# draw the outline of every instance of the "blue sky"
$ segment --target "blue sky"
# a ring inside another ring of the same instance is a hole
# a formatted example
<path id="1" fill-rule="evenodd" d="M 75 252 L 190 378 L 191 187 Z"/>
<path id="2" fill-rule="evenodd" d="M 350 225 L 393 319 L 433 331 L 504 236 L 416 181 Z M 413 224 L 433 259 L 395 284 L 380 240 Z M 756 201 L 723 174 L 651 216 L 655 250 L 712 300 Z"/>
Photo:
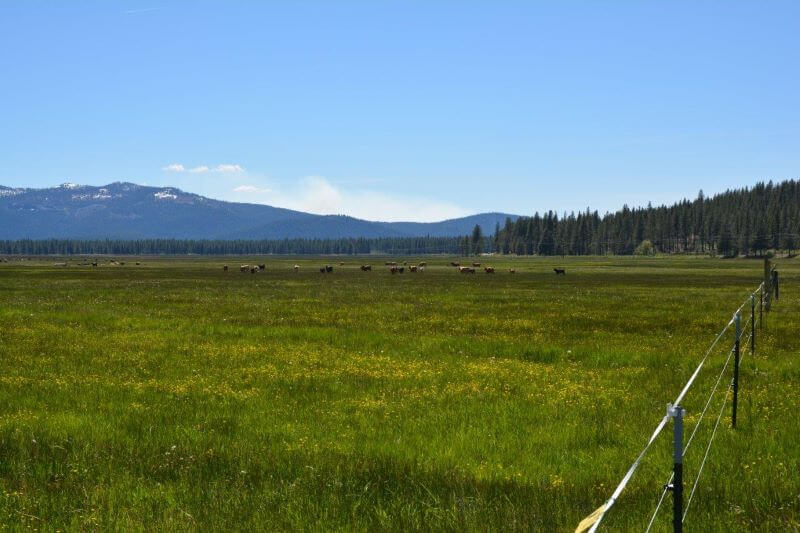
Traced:
<path id="1" fill-rule="evenodd" d="M 333 2 L 12 1 L 2 1 L 0 13 L 0 185 L 43 187 L 70 181 L 91 185 L 119 181 L 175 186 L 212 197 L 386 220 L 434 220 L 489 210 L 528 214 L 544 210 L 614 210 L 625 204 L 663 203 L 767 180 L 800 178 L 800 2 L 465 1 Z"/>

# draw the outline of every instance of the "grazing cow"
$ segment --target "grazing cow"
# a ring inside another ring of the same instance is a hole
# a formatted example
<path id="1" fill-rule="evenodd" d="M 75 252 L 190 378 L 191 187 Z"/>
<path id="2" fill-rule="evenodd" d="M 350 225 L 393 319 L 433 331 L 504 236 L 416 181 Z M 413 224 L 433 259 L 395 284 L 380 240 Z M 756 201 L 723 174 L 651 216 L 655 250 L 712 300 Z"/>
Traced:
<path id="1" fill-rule="evenodd" d="M 242 272 L 243 273 L 248 271 L 249 269 L 249 265 L 240 265 L 240 272 Z"/>
<path id="2" fill-rule="evenodd" d="M 396 266 L 397 264 L 397 262 L 393 262 L 394 261 L 390 262 L 385 262 L 385 265 L 388 266 Z"/>
<path id="3" fill-rule="evenodd" d="M 254 273 L 258 272 L 258 268 L 254 266 L 250 268 L 250 273 L 252 274 L 256 274 Z"/>
<path id="4" fill-rule="evenodd" d="M 419 268 L 419 272 L 424 272 L 425 270 L 425 266 L 420 266 Z"/>
<path id="5" fill-rule="evenodd" d="M 325 268 L 326 272 L 329 273 L 333 271 L 333 266 L 329 265 L 326 265 Z"/>
<path id="6" fill-rule="evenodd" d="M 66 261 L 65 263 L 54 263 L 54 266 L 57 267 L 66 267 L 67 265 Z"/>
<path id="7" fill-rule="evenodd" d="M 451 266 L 456 267 L 460 267 L 460 263 L 458 262 L 450 262 Z"/>
<path id="8" fill-rule="evenodd" d="M 296 264 L 293 267 L 293 268 L 295 272 L 299 272 L 300 266 Z"/>
<path id="9" fill-rule="evenodd" d="M 555 269 L 553 269 L 556 275 L 565 275 L 565 269 L 553 268 Z"/>
<path id="10" fill-rule="evenodd" d="M 395 266 L 390 266 L 389 270 L 391 274 L 394 274 L 398 272 L 398 268 Z"/>
<path id="11" fill-rule="evenodd" d="M 120 262 L 119 264 L 124 266 L 125 264 L 125 262 Z"/>
<path id="12" fill-rule="evenodd" d="M 509 273 L 511 274 L 515 274 L 515 269 L 511 268 L 513 269 L 509 269 Z"/>
<path id="13" fill-rule="evenodd" d="M 340 266 L 344 266 L 345 264 L 344 262 L 340 262 L 339 265 Z"/>
<path id="14" fill-rule="evenodd" d="M 224 265 L 223 268 L 224 271 L 227 272 L 229 268 L 228 265 Z"/>
<path id="15" fill-rule="evenodd" d="M 266 266 L 265 264 L 259 264 L 258 267 L 259 270 L 265 270 Z"/>
<path id="16" fill-rule="evenodd" d="M 363 265 L 359 268 L 363 271 L 371 271 L 371 265 Z"/>
<path id="17" fill-rule="evenodd" d="M 488 274 L 494 274 L 495 272 L 495 271 L 494 267 L 486 266 L 488 267 L 484 267 L 485 272 Z"/>
<path id="18" fill-rule="evenodd" d="M 98 265 L 98 263 L 96 262 L 92 262 L 92 266 L 95 267 L 99 266 Z"/>
<path id="19" fill-rule="evenodd" d="M 481 263 L 477 262 L 473 262 L 472 265 L 474 267 L 480 267 L 481 265 Z"/>
<path id="20" fill-rule="evenodd" d="M 465 273 L 473 274 L 476 272 L 475 268 L 471 267 L 459 267 L 459 272 L 467 274 Z"/>
<path id="21" fill-rule="evenodd" d="M 319 267 L 321 268 L 319 269 L 321 273 L 325 273 L 326 271 L 326 269 L 323 265 L 323 267 Z"/>
<path id="22" fill-rule="evenodd" d="M 428 265 L 427 264 L 426 262 L 420 262 L 418 266 L 420 267 L 424 267 Z"/>
<path id="23" fill-rule="evenodd" d="M 135 264 L 136 266 L 140 266 L 141 264 L 141 263 L 137 261 Z"/>
<path id="24" fill-rule="evenodd" d="M 412 272 L 417 272 L 418 268 L 418 267 L 414 265 L 410 265 L 412 266 L 409 266 L 409 271 Z"/>

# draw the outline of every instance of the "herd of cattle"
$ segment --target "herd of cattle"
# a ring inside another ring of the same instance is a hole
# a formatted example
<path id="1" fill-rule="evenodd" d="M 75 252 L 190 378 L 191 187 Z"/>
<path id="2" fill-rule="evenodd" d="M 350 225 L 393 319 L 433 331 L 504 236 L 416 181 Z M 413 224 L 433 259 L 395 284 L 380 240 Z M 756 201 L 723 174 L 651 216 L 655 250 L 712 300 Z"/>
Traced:
<path id="1" fill-rule="evenodd" d="M 396 262 L 391 261 L 384 263 L 391 274 L 403 274 L 407 268 L 410 273 L 424 272 L 427 265 L 426 261 L 415 265 L 409 265 L 404 261 L 401 266 Z M 475 274 L 477 269 L 481 268 L 481 263 L 472 263 L 471 266 L 463 266 L 457 262 L 451 262 L 450 266 L 457 268 L 460 273 L 465 274 Z M 250 265 L 244 264 L 239 267 L 240 272 L 244 273 L 249 272 L 253 274 L 266 269 L 266 264 Z M 335 268 L 331 265 L 325 265 L 318 268 L 320 273 L 331 273 Z M 491 266 L 483 266 L 484 273 L 491 274 L 495 274 L 495 268 Z M 372 271 L 372 265 L 361 265 L 360 270 L 365 272 Z M 555 275 L 566 275 L 565 269 L 554 268 Z M 296 264 L 292 267 L 295 272 L 299 272 L 301 266 Z M 512 268 L 507 271 L 511 274 L 515 274 L 516 270 Z M 228 265 L 224 265 L 222 270 L 229 271 Z M 339 263 L 341 267 L 345 263 Z"/>

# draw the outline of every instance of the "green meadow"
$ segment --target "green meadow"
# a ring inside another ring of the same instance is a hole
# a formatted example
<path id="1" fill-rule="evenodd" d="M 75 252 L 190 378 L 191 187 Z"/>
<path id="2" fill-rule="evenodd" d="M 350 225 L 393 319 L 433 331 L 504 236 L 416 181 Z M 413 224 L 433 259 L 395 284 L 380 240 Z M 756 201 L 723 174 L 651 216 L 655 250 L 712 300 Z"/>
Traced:
<path id="1" fill-rule="evenodd" d="M 460 274 L 445 257 L 391 258 L 411 263 L 428 262 L 425 272 L 390 275 L 382 258 L 122 258 L 98 257 L 99 266 L 84 265 L 86 258 L 17 258 L 0 263 L 0 525 L 11 530 L 55 530 L 570 531 L 609 496 L 734 310 L 760 283 L 764 268 L 759 260 L 690 257 L 642 258 L 480 258 L 497 273 Z M 775 263 L 781 275 L 781 296 L 757 332 L 755 355 L 743 346 L 738 428 L 731 429 L 729 400 L 686 518 L 687 531 L 789 531 L 800 529 L 800 335 L 800 262 L 788 258 Z M 644 530 L 671 471 L 671 423 L 604 520 L 601 530 Z M 695 426 L 734 340 L 729 332 L 720 343 L 685 400 L 687 437 Z M 731 376 L 730 365 L 684 460 L 688 497 Z M 671 511 L 669 495 L 656 519 L 656 531 L 670 530 Z M 266 263 L 263 273 L 239 273 L 241 263 Z M 335 266 L 331 274 L 318 272 L 325 263 Z M 566 276 L 555 276 L 553 267 L 565 267 Z M 749 333 L 749 304 L 744 315 Z"/>

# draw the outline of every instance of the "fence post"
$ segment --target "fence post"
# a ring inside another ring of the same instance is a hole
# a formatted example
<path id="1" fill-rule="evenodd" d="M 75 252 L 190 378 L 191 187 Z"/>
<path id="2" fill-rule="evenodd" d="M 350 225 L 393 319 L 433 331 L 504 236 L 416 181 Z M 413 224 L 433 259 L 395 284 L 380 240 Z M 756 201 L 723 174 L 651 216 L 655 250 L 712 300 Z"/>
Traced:
<path id="1" fill-rule="evenodd" d="M 762 282 L 759 292 L 759 329 L 763 329 L 764 324 L 763 317 L 763 309 L 764 291 L 765 286 Z"/>
<path id="2" fill-rule="evenodd" d="M 686 411 L 681 407 L 676 405 L 668 404 L 667 409 L 667 414 L 673 418 L 674 439 L 673 466 L 673 482 L 667 487 L 673 492 L 673 533 L 682 533 L 683 513 L 683 464 L 682 460 L 683 454 L 683 417 Z"/>
<path id="3" fill-rule="evenodd" d="M 751 293 L 751 343 L 750 350 L 752 356 L 755 352 L 755 341 L 756 337 L 755 322 L 755 295 Z"/>
<path id="4" fill-rule="evenodd" d="M 776 302 L 779 298 L 779 278 L 778 271 L 773 269 L 772 274 L 772 280 L 774 288 L 774 295 Z"/>
<path id="5" fill-rule="evenodd" d="M 764 258 L 764 273 L 765 295 L 765 309 L 768 313 L 771 307 L 770 302 L 770 298 L 772 291 L 772 287 L 771 262 L 769 258 Z"/>
<path id="6" fill-rule="evenodd" d="M 734 317 L 735 325 L 735 330 L 734 359 L 733 393 L 732 414 L 732 427 L 736 429 L 737 417 L 738 395 L 739 368 L 740 360 L 740 348 L 741 326 L 741 312 L 738 310 Z"/>

